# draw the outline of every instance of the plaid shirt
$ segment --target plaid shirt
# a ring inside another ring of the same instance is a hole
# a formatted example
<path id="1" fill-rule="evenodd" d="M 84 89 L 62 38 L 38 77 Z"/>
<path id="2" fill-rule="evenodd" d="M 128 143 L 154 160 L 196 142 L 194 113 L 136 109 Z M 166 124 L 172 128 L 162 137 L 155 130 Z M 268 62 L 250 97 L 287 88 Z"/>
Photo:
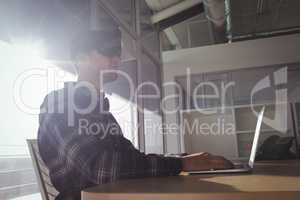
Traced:
<path id="1" fill-rule="evenodd" d="M 96 99 L 96 107 L 88 113 L 84 114 L 75 112 L 73 114 L 74 107 L 81 108 L 85 108 L 91 101 L 92 97 L 86 88 L 82 87 L 77 89 L 73 95 L 70 95 L 70 85 L 77 85 L 74 83 L 67 83 L 63 89 L 51 93 L 47 95 L 41 107 L 41 112 L 39 118 L 38 143 L 41 156 L 49 170 L 52 183 L 60 193 L 57 199 L 80 199 L 80 191 L 85 188 L 114 181 L 120 179 L 145 177 L 154 176 L 160 176 L 177 175 L 181 170 L 181 162 L 178 158 L 166 157 L 159 155 L 141 153 L 132 145 L 130 141 L 123 137 L 120 127 L 111 113 L 109 111 L 109 103 L 106 97 L 102 102 L 98 96 Z"/>

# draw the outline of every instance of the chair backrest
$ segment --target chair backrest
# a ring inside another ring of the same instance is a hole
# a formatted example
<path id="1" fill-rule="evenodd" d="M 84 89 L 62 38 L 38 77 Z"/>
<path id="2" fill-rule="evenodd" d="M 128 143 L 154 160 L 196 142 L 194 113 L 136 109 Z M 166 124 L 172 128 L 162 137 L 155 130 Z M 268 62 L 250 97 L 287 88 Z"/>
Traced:
<path id="1" fill-rule="evenodd" d="M 51 182 L 48 169 L 41 158 L 38 147 L 37 142 L 37 140 L 33 139 L 29 139 L 31 140 L 27 140 L 27 142 L 31 157 L 33 164 L 34 170 L 36 175 L 37 181 L 41 194 L 43 200 L 54 200 L 57 195 L 58 195 L 58 191 L 56 190 Z"/>

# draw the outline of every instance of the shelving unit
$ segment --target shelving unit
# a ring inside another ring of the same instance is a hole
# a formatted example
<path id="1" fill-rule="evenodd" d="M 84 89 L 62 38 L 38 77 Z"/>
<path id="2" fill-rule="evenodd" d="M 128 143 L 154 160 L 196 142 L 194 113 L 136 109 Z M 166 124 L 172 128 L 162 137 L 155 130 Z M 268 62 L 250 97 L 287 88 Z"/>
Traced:
<path id="1" fill-rule="evenodd" d="M 275 104 L 258 104 L 254 105 L 227 106 L 222 113 L 222 107 L 196 110 L 186 110 L 182 111 L 181 118 L 182 129 L 184 137 L 183 137 L 185 149 L 184 150 L 189 153 L 192 153 L 204 151 L 222 155 L 231 158 L 244 158 L 250 155 L 251 148 L 255 130 L 257 121 L 257 117 L 254 113 L 253 110 L 258 113 L 261 110 L 262 106 L 266 106 L 264 118 L 274 119 L 275 115 Z M 285 132 L 281 132 L 263 122 L 260 136 L 259 145 L 267 138 L 272 135 L 287 136 L 291 136 L 293 135 L 291 130 L 289 117 L 287 118 L 287 128 Z M 199 133 L 199 129 L 192 129 L 197 119 L 205 127 L 210 127 L 217 123 L 221 123 L 222 127 L 217 134 L 213 132 L 208 134 Z M 226 127 L 230 127 L 230 122 L 234 128 L 226 132 Z M 211 112 L 215 109 L 215 113 L 211 114 L 207 114 L 207 112 Z M 290 115 L 288 107 L 287 107 L 288 115 Z M 300 122 L 298 127 L 300 130 Z M 300 103 L 299 105 L 299 112 L 300 110 Z M 283 104 L 287 106 L 288 106 L 288 104 Z M 285 126 L 285 123 L 281 124 Z M 186 123 L 186 121 L 190 122 Z"/>

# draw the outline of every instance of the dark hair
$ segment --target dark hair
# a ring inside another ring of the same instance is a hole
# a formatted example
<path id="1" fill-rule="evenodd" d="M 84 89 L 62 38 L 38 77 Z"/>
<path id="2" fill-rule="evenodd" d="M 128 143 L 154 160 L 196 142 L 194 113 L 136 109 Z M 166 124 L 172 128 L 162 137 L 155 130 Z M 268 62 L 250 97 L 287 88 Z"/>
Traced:
<path id="1" fill-rule="evenodd" d="M 120 56 L 121 54 L 121 33 L 119 29 L 115 29 L 113 30 L 102 30 L 82 32 L 76 35 L 72 40 L 70 46 L 70 54 L 72 59 L 75 60 L 80 55 L 86 55 L 90 53 L 95 50 L 99 53 L 105 56 L 111 57 L 116 56 Z"/>

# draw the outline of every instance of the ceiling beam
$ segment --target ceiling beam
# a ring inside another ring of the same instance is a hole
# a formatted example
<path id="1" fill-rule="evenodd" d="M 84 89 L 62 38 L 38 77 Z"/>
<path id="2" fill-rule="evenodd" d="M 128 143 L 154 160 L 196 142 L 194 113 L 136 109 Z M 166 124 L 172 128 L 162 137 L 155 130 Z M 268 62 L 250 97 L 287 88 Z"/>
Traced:
<path id="1" fill-rule="evenodd" d="M 181 49 L 182 47 L 182 46 L 175 32 L 172 28 L 169 27 L 169 28 L 164 29 L 164 33 L 165 33 L 169 41 L 175 48 L 176 49 Z"/>
<path id="2" fill-rule="evenodd" d="M 182 47 L 182 46 L 174 30 L 170 27 L 170 28 L 165 29 L 164 32 L 166 36 L 171 44 L 173 46 L 177 49 L 181 49 Z M 157 8 L 162 8 L 162 6 L 160 0 L 146 0 L 147 5 L 153 10 L 157 10 Z"/>
<path id="3" fill-rule="evenodd" d="M 200 4 L 198 3 L 202 3 L 202 0 L 183 0 L 185 1 L 181 1 L 181 2 L 169 7 L 158 12 L 154 14 L 151 18 L 152 23 L 155 24 L 163 20 L 171 17 L 188 9 L 194 7 L 194 6 Z"/>
<path id="4" fill-rule="evenodd" d="M 275 30 L 267 32 L 262 32 L 254 33 L 250 34 L 242 35 L 233 36 L 232 41 L 237 42 L 235 41 L 240 41 L 254 39 L 265 38 L 279 36 L 285 35 L 296 34 L 300 33 L 300 27 L 290 27 L 292 28 L 287 28 Z"/>
<path id="5" fill-rule="evenodd" d="M 163 9 L 163 7 L 160 1 L 161 0 L 146 0 L 147 3 L 149 7 L 153 10 L 157 10 L 157 8 L 162 8 L 162 10 L 157 12 L 152 16 L 151 20 L 153 24 L 158 24 L 159 30 L 160 31 L 164 31 L 164 32 L 172 46 L 173 46 L 177 49 L 181 49 L 182 45 L 176 34 L 176 33 L 172 27 L 173 26 L 188 19 L 200 14 L 200 13 L 204 12 L 204 6 L 202 2 L 202 0 L 186 0 L 171 6 L 165 9 Z"/>
<path id="6" fill-rule="evenodd" d="M 199 3 L 190 8 L 185 10 L 170 17 L 160 21 L 159 23 L 158 21 L 159 26 L 159 30 L 163 30 L 191 18 L 204 12 L 204 7 L 203 3 Z"/>

